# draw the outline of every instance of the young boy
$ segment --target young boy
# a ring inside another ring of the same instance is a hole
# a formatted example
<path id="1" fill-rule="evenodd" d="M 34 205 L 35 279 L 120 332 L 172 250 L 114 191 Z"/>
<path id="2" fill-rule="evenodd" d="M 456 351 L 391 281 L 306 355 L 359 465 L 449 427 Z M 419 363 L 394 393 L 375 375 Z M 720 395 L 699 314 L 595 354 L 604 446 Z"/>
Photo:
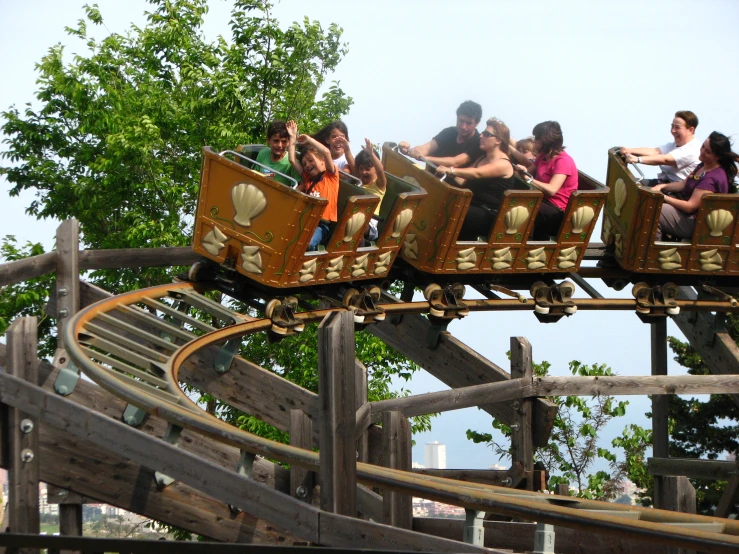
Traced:
<path id="1" fill-rule="evenodd" d="M 257 156 L 256 161 L 278 172 L 273 174 L 263 167 L 257 166 L 255 170 L 269 173 L 276 181 L 292 187 L 293 183 L 278 173 L 292 177 L 295 181 L 299 182 L 301 177 L 295 170 L 290 162 L 287 151 L 290 139 L 285 121 L 276 120 L 271 122 L 267 131 L 267 143 L 270 149 L 262 149 Z"/>
<path id="2" fill-rule="evenodd" d="M 355 172 L 361 181 L 363 186 L 367 191 L 380 197 L 380 202 L 375 209 L 374 216 L 371 220 L 364 238 L 371 241 L 378 239 L 378 224 L 380 211 L 382 200 L 386 192 L 387 180 L 381 161 L 375 152 L 370 139 L 365 139 L 365 144 L 355 160 Z"/>
<path id="3" fill-rule="evenodd" d="M 288 121 L 286 125 L 289 135 L 288 153 L 290 162 L 295 170 L 303 176 L 297 190 L 313 196 L 327 198 L 328 204 L 322 213 L 322 218 L 310 241 L 308 250 L 317 250 L 318 245 L 326 243 L 330 236 L 332 224 L 336 223 L 338 219 L 338 207 L 339 173 L 333 162 L 329 149 L 308 135 L 303 134 L 297 135 L 297 124 L 293 121 Z M 295 147 L 298 143 L 301 147 L 300 159 L 296 157 Z"/>
<path id="4" fill-rule="evenodd" d="M 533 162 L 536 159 L 537 155 L 535 148 L 534 141 L 533 137 L 529 137 L 524 139 L 520 140 L 516 143 L 516 150 L 520 153 L 524 155 L 529 164 Z"/>

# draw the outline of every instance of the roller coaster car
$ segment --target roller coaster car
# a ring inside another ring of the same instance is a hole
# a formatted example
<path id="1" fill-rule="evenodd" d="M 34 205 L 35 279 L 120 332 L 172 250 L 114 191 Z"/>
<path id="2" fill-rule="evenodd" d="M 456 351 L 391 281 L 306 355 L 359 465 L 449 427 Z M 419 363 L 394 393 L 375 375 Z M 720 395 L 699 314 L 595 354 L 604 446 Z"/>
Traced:
<path id="1" fill-rule="evenodd" d="M 692 240 L 688 242 L 655 241 L 661 208 L 664 201 L 663 194 L 641 185 L 640 180 L 634 177 L 618 153 L 618 148 L 609 149 L 607 181 L 610 189 L 606 205 L 602 231 L 602 241 L 608 245 L 620 267 L 636 274 L 632 280 L 657 281 L 658 274 L 666 275 L 669 281 L 681 284 L 710 283 L 735 284 L 739 271 L 739 225 L 736 218 L 739 213 L 739 194 L 706 194 L 701 199 Z"/>
<path id="2" fill-rule="evenodd" d="M 209 147 L 204 147 L 201 182 L 193 241 L 193 249 L 203 256 L 233 270 L 259 284 L 270 288 L 287 289 L 321 284 L 385 278 L 406 235 L 411 218 L 427 194 L 421 189 L 388 175 L 388 188 L 382 204 L 378 239 L 374 245 L 362 247 L 362 239 L 379 199 L 348 180 L 347 176 L 341 177 L 338 204 L 339 219 L 325 251 L 306 252 L 309 241 L 320 220 L 328 200 L 307 195 L 276 181 L 256 167 L 251 169 L 255 161 L 235 152 L 216 153 Z M 245 165 L 228 158 L 224 154 L 243 161 Z M 254 147 L 242 151 L 253 153 Z"/>
<path id="3" fill-rule="evenodd" d="M 428 197 L 414 216 L 410 230 L 403 243 L 402 258 L 418 270 L 427 273 L 455 276 L 461 274 L 482 276 L 483 280 L 496 281 L 506 280 L 505 275 L 515 276 L 517 281 L 523 284 L 522 275 L 529 274 L 533 277 L 543 273 L 567 273 L 577 271 L 583 258 L 587 244 L 609 190 L 585 174 L 579 172 L 579 189 L 572 194 L 566 210 L 561 228 L 553 241 L 528 241 L 543 195 L 520 180 L 520 190 L 505 191 L 505 197 L 487 239 L 479 241 L 458 241 L 458 236 L 472 198 L 471 191 L 445 183 L 394 150 L 391 143 L 383 145 L 383 161 L 386 171 L 424 188 L 428 193 Z"/>

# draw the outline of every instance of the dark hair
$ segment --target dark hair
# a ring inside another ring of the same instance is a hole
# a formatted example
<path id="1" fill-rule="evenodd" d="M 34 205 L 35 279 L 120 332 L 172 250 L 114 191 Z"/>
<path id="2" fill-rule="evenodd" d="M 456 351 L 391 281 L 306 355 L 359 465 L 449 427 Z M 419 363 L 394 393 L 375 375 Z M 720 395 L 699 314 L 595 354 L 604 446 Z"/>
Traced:
<path id="1" fill-rule="evenodd" d="M 506 124 L 502 121 L 494 117 L 487 119 L 486 126 L 492 127 L 497 138 L 501 140 L 500 149 L 505 155 L 508 155 L 510 143 L 510 131 Z"/>
<path id="2" fill-rule="evenodd" d="M 714 130 L 708 137 L 709 143 L 711 150 L 718 160 L 719 165 L 726 172 L 728 183 L 730 188 L 734 189 L 734 181 L 737 175 L 737 167 L 736 165 L 739 161 L 739 154 L 732 151 L 732 145 L 730 139 L 726 136 Z"/>
<path id="3" fill-rule="evenodd" d="M 347 127 L 344 122 L 340 120 L 336 120 L 325 126 L 316 133 L 312 135 L 313 138 L 325 146 L 329 147 L 329 140 L 331 133 L 335 128 L 345 135 L 347 141 L 349 141 L 349 136 Z"/>
<path id="4" fill-rule="evenodd" d="M 323 158 L 319 150 L 314 146 L 309 144 L 307 145 L 301 146 L 301 149 L 298 158 L 301 163 L 306 155 L 309 153 L 311 153 L 319 159 L 323 159 Z"/>
<path id="5" fill-rule="evenodd" d="M 677 111 L 674 116 L 684 120 L 688 128 L 697 128 L 699 122 L 698 117 L 691 111 L 686 110 L 682 111 Z"/>
<path id="6" fill-rule="evenodd" d="M 521 153 L 525 153 L 526 151 L 530 151 L 536 155 L 536 151 L 533 137 L 528 137 L 517 141 L 516 146 L 516 150 Z"/>
<path id="7" fill-rule="evenodd" d="M 482 115 L 482 109 L 480 105 L 472 101 L 468 100 L 460 104 L 456 111 L 456 115 L 459 116 L 461 115 L 472 118 L 476 124 L 480 122 Z"/>
<path id="8" fill-rule="evenodd" d="M 268 141 L 273 135 L 278 135 L 282 138 L 288 138 L 289 136 L 285 122 L 281 120 L 275 120 L 270 123 L 267 130 L 267 136 Z"/>
<path id="9" fill-rule="evenodd" d="M 365 150 L 360 151 L 355 158 L 355 168 L 369 168 L 374 167 L 373 161 L 372 159 L 372 155 Z"/>
<path id="10" fill-rule="evenodd" d="M 563 145 L 563 134 L 560 126 L 557 121 L 546 121 L 538 124 L 534 127 L 532 133 L 536 140 L 541 141 L 542 147 L 540 154 L 544 154 L 550 159 L 563 151 L 565 147 Z"/>

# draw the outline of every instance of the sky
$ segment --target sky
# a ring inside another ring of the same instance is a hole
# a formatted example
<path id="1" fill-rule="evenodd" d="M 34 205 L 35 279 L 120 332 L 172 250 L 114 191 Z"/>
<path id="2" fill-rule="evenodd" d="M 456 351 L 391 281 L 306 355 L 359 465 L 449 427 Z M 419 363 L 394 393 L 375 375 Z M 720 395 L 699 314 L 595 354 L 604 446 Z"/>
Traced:
<path id="1" fill-rule="evenodd" d="M 515 138 L 527 136 L 537 122 L 554 119 L 561 123 L 567 148 L 580 170 L 603 182 L 606 174 L 607 149 L 613 146 L 656 146 L 671 141 L 669 127 L 675 110 L 693 110 L 700 120 L 696 135 L 702 141 L 713 129 L 735 137 L 739 132 L 739 72 L 735 71 L 739 53 L 739 2 L 728 0 L 650 0 L 611 2 L 584 0 L 538 0 L 376 1 L 371 3 L 283 0 L 272 11 L 283 26 L 307 17 L 320 21 L 326 27 L 333 21 L 343 28 L 349 51 L 332 77 L 355 102 L 345 119 L 355 151 L 366 137 L 377 142 L 407 140 L 413 144 L 425 143 L 441 129 L 454 124 L 456 107 L 467 98 L 483 105 L 483 120 L 495 116 L 506 122 Z M 568 375 L 568 362 L 606 363 L 619 375 L 650 375 L 650 329 L 631 312 L 580 312 L 555 324 L 539 324 L 530 312 L 475 314 L 450 324 L 449 331 L 489 359 L 506 369 L 510 336 L 525 336 L 532 342 L 534 359 L 550 361 L 552 375 Z M 85 47 L 63 31 L 83 16 L 83 0 L 38 0 L 31 2 L 0 1 L 0 75 L 0 111 L 34 100 L 36 74 L 33 68 L 51 46 L 61 41 L 70 53 L 84 53 Z M 476 409 L 448 413 L 434 419 L 432 432 L 415 435 L 414 460 L 423 464 L 423 444 L 436 440 L 447 445 L 448 468 L 484 468 L 499 462 L 489 449 L 466 440 L 465 430 L 491 431 L 490 416 Z M 0 236 L 14 233 L 20 242 L 41 241 L 50 249 L 58 222 L 33 220 L 23 215 L 33 196 L 9 199 L 0 202 Z M 148 3 L 142 0 L 97 0 L 105 25 L 96 36 L 125 31 L 132 22 L 143 26 Z M 231 1 L 212 0 L 203 33 L 210 39 L 231 37 L 228 25 Z M 644 414 L 651 409 L 647 397 L 631 397 L 627 414 L 603 432 L 603 447 L 628 423 L 652 425 Z M 424 374 L 403 385 L 415 393 L 446 389 L 440 382 Z M 592 284 L 608 297 L 630 296 L 628 289 L 617 294 L 594 280 Z M 668 322 L 668 334 L 682 337 L 673 322 Z M 671 359 L 670 374 L 685 373 Z M 9 189 L 7 182 L 0 181 L 3 192 Z M 591 240 L 600 241 L 598 229 Z"/>

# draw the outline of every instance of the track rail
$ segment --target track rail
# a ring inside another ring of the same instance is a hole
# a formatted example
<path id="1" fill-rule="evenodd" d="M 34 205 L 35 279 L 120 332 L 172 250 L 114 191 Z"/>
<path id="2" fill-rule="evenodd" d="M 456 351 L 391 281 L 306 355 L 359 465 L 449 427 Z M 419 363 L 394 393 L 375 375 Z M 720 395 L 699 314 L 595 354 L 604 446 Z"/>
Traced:
<path id="1" fill-rule="evenodd" d="M 178 375 L 183 364 L 197 352 L 270 329 L 274 321 L 266 318 L 256 319 L 233 312 L 202 294 L 204 290 L 191 283 L 173 283 L 131 292 L 100 301 L 77 313 L 65 328 L 64 341 L 70 357 L 94 381 L 113 394 L 151 414 L 161 417 L 174 426 L 191 430 L 243 450 L 315 471 L 319 471 L 319 454 L 268 440 L 231 426 L 206 413 L 179 388 Z M 739 547 L 739 521 L 621 505 L 456 481 L 357 463 L 357 477 L 362 483 L 467 508 L 614 535 L 629 534 L 633 537 L 679 547 L 686 547 L 715 552 L 736 552 Z M 504 309 L 533 309 L 534 301 L 512 300 L 464 300 L 470 311 L 487 311 Z M 635 300 L 578 299 L 575 304 L 582 309 L 634 309 Z M 381 304 L 386 314 L 428 313 L 430 307 L 428 302 Z M 725 302 L 677 301 L 682 308 L 732 311 L 739 309 Z M 296 313 L 295 318 L 302 324 L 318 322 L 333 310 L 346 308 L 331 308 Z M 286 503 L 298 501 L 286 497 Z"/>

